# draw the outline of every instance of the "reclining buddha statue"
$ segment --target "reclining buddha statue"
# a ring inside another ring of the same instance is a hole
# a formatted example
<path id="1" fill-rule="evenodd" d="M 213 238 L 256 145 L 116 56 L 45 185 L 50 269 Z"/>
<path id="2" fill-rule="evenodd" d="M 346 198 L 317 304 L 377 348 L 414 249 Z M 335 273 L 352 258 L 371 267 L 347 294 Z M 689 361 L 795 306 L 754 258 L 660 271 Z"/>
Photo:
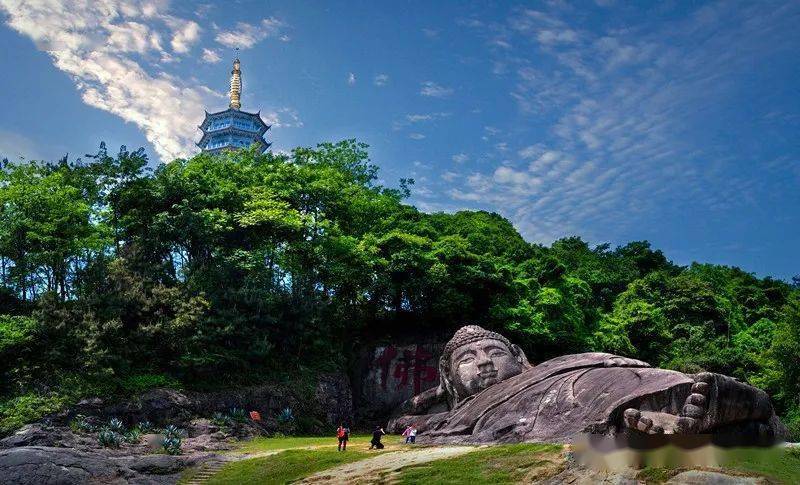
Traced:
<path id="1" fill-rule="evenodd" d="M 727 376 L 711 373 L 688 374 L 652 367 L 645 362 L 604 353 L 586 353 L 562 356 L 532 366 L 523 351 L 500 334 L 474 325 L 461 327 L 446 345 L 439 362 L 440 385 L 413 397 L 402 405 L 390 425 L 394 430 L 413 423 L 419 430 L 422 438 L 434 442 L 472 442 L 569 441 L 580 433 L 659 435 L 715 434 L 775 440 L 785 436 L 785 427 L 778 421 L 766 392 Z"/>

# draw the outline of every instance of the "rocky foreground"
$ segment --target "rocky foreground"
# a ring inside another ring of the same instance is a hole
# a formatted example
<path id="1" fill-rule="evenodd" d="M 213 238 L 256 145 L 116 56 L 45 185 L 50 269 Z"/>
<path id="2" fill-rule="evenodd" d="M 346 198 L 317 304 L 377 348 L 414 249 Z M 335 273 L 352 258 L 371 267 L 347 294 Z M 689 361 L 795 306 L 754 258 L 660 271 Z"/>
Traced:
<path id="1" fill-rule="evenodd" d="M 330 404 L 349 406 L 345 413 L 352 413 L 352 403 L 337 395 L 344 392 L 334 379 L 321 379 L 313 399 L 301 404 L 291 393 L 276 391 L 275 386 L 253 387 L 225 393 L 184 393 L 167 389 L 157 389 L 124 402 L 106 402 L 98 398 L 84 400 L 71 409 L 24 427 L 15 433 L 0 440 L 0 484 L 38 485 L 44 483 L 65 484 L 102 483 L 164 484 L 176 483 L 185 469 L 210 462 L 227 460 L 219 452 L 233 447 L 239 441 L 280 431 L 281 427 L 275 417 L 281 409 L 288 408 L 312 410 L 317 409 L 337 409 Z M 101 445 L 97 432 L 112 419 L 118 419 L 130 428 L 140 422 L 152 423 L 157 430 L 173 424 L 181 433 L 180 454 L 167 454 L 162 447 L 163 435 L 156 431 L 143 434 L 130 442 L 123 441 L 111 447 Z M 238 406 L 241 411 L 258 409 L 263 417 L 258 423 L 248 419 L 221 424 L 209 418 L 215 413 L 228 411 Z M 78 420 L 90 425 L 92 431 L 75 426 Z M 333 426 L 320 422 L 319 426 Z"/>

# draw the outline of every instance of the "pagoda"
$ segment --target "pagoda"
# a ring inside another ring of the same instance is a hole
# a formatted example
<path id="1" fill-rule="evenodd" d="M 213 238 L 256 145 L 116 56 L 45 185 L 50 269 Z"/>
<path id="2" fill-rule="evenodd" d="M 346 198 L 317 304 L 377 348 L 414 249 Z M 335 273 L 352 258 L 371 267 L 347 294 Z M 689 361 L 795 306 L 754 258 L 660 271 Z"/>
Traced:
<path id="1" fill-rule="evenodd" d="M 262 153 L 272 144 L 266 141 L 264 136 L 270 126 L 265 123 L 260 116 L 260 112 L 250 113 L 240 110 L 241 106 L 242 81 L 241 76 L 240 61 L 238 57 L 234 60 L 230 84 L 230 101 L 229 108 L 223 111 L 212 113 L 205 112 L 205 119 L 199 127 L 203 134 L 202 138 L 197 144 L 203 152 L 218 153 L 224 150 L 232 150 L 249 147 L 253 144 L 257 145 Z"/>

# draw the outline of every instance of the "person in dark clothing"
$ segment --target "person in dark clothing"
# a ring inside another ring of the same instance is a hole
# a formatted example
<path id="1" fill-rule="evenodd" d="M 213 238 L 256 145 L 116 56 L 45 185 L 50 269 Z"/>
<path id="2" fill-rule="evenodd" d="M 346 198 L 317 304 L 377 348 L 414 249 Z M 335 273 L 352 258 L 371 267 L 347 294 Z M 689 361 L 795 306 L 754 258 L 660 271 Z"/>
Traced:
<path id="1" fill-rule="evenodd" d="M 343 424 L 339 424 L 341 425 L 337 428 L 338 448 L 339 451 L 346 451 L 347 443 L 349 439 L 350 429 Z"/>
<path id="2" fill-rule="evenodd" d="M 381 439 L 384 434 L 386 434 L 384 430 L 383 430 L 381 426 L 377 426 L 373 432 L 371 443 L 370 450 L 374 448 L 379 449 L 383 449 L 384 445 L 381 443 Z"/>

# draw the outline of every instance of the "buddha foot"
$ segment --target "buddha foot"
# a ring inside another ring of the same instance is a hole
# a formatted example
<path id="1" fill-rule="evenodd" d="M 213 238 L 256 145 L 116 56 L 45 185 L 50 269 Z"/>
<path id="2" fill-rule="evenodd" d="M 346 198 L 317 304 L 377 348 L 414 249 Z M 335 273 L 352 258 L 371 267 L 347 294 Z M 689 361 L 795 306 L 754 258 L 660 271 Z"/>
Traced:
<path id="1" fill-rule="evenodd" d="M 707 409 L 710 384 L 713 380 L 713 374 L 707 373 L 702 373 L 694 376 L 696 381 L 691 388 L 691 392 L 684 402 L 681 410 L 677 415 L 665 412 L 645 411 L 634 408 L 629 408 L 624 411 L 623 423 L 626 428 L 648 434 L 691 434 L 701 432 L 700 428 Z"/>

